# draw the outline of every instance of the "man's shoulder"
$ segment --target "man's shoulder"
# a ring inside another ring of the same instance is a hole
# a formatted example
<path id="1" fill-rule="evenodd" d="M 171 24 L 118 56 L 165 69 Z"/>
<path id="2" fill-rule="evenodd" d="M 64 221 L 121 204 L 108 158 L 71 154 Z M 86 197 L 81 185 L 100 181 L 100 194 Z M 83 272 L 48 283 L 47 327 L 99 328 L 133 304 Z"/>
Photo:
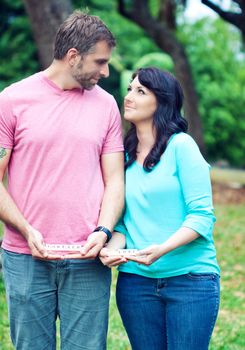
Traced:
<path id="1" fill-rule="evenodd" d="M 26 93 L 26 89 L 29 87 L 31 87 L 37 83 L 40 79 L 40 72 L 39 72 L 24 78 L 18 81 L 13 83 L 4 89 L 3 92 L 4 92 L 11 95 L 19 92 L 23 92 Z"/>
<path id="2" fill-rule="evenodd" d="M 114 97 L 108 92 L 98 85 L 97 85 L 91 90 L 87 91 L 87 96 L 89 96 L 91 98 L 100 99 L 111 103 L 115 101 Z"/>

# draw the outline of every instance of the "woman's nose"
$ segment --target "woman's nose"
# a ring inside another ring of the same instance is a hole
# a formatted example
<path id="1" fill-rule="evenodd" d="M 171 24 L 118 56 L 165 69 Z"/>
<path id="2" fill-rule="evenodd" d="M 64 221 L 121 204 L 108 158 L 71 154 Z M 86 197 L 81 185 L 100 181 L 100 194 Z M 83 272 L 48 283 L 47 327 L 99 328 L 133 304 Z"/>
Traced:
<path id="1" fill-rule="evenodd" d="M 127 99 L 129 101 L 131 101 L 133 97 L 132 90 L 128 91 L 124 99 L 126 103 Z"/>

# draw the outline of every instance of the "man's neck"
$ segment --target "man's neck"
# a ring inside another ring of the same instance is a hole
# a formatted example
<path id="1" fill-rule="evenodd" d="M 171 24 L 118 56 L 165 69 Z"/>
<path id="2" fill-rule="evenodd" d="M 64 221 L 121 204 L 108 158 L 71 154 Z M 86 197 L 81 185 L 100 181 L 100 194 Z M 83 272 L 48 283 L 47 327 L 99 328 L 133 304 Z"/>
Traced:
<path id="1" fill-rule="evenodd" d="M 43 72 L 45 76 L 59 87 L 60 89 L 65 90 L 71 90 L 76 88 L 80 88 L 79 84 L 76 82 L 70 74 L 69 71 L 64 63 L 58 60 L 54 60 L 50 66 L 46 69 Z"/>

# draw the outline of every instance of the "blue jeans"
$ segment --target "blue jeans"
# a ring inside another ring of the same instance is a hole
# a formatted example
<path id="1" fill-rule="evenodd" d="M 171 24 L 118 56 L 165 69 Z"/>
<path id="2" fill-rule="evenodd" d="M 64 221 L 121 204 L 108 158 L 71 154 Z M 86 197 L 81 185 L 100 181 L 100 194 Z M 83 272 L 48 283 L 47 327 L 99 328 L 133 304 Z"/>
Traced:
<path id="1" fill-rule="evenodd" d="M 106 342 L 108 323 L 108 314 L 111 276 L 110 269 L 102 265 L 99 259 L 91 260 L 44 261 L 33 259 L 31 255 L 19 254 L 3 250 L 2 254 L 3 260 L 3 269 L 9 313 L 11 338 L 16 350 L 56 350 L 56 318 L 60 318 L 61 350 L 102 350 L 106 349 Z"/>
<path id="2" fill-rule="evenodd" d="M 203 274 L 188 274 L 174 277 L 154 279 L 156 278 L 149 278 L 134 274 L 119 272 L 117 287 L 117 304 L 133 350 L 207 350 L 218 313 L 219 303 L 219 276 L 213 273 Z"/>

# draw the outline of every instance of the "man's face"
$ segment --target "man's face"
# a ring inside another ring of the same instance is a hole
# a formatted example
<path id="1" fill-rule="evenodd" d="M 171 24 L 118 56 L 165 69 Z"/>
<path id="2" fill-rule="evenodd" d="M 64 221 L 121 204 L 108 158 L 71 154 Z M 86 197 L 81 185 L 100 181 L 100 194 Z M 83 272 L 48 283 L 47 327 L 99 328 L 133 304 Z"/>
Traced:
<path id="1" fill-rule="evenodd" d="M 108 63 L 111 56 L 112 49 L 108 45 L 105 41 L 101 41 L 94 45 L 94 46 L 90 52 L 82 57 L 79 55 L 80 59 L 72 68 L 71 74 L 75 81 L 83 88 L 87 90 L 91 90 L 98 82 L 100 78 L 109 77 L 109 70 Z"/>

